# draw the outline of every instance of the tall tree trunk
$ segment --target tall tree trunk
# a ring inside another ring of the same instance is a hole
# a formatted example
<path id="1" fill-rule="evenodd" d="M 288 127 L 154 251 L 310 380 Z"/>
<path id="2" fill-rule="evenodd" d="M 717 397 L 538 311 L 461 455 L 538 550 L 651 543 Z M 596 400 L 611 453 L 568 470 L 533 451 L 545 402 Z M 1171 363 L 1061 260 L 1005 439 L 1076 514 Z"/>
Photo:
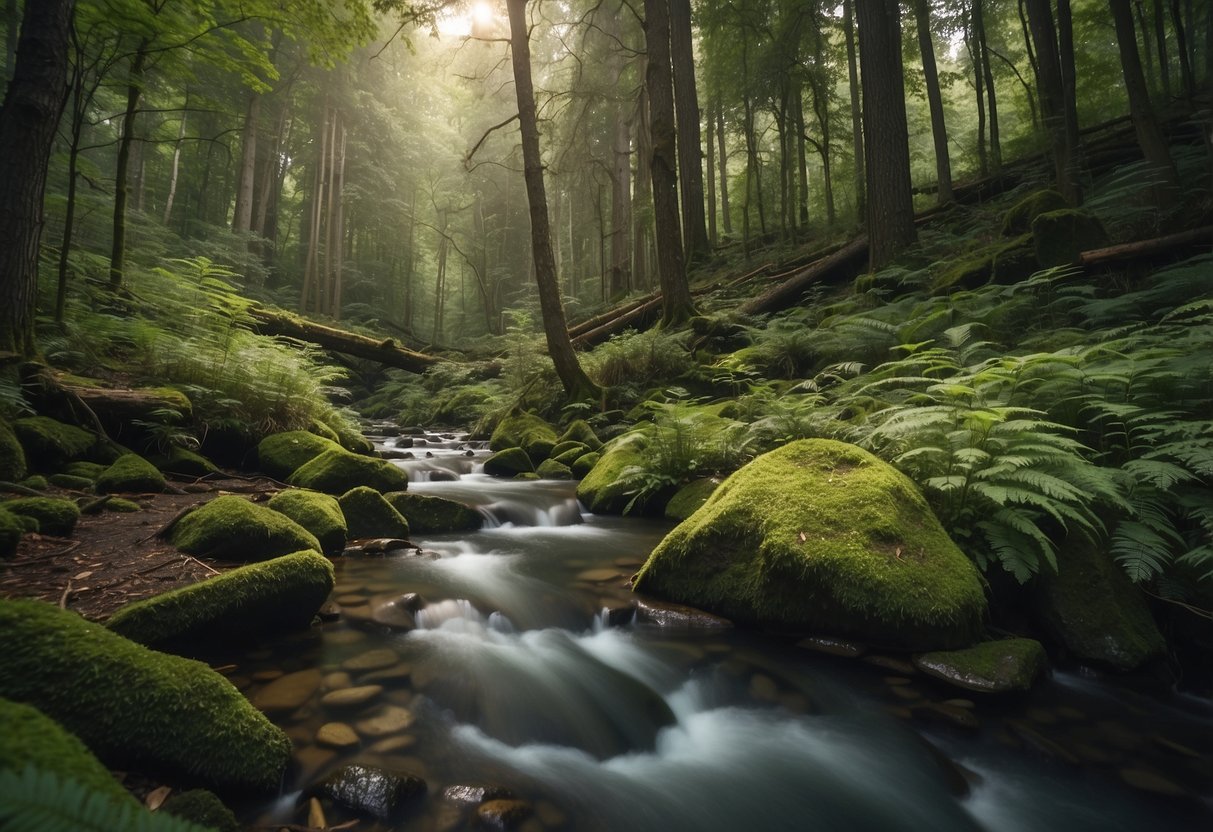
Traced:
<path id="1" fill-rule="evenodd" d="M 121 288 L 124 278 L 125 260 L 126 211 L 129 192 L 128 172 L 136 118 L 142 90 L 144 69 L 147 57 L 148 40 L 144 39 L 140 43 L 132 60 L 128 78 L 126 106 L 123 117 L 122 130 L 119 142 L 115 172 L 115 187 L 111 255 L 109 271 L 109 286 L 114 290 Z"/>
<path id="2" fill-rule="evenodd" d="M 1153 0 L 1154 33 L 1156 38 L 1159 60 L 1159 76 L 1164 97 L 1169 102 L 1172 96 L 1172 92 L 1170 76 L 1170 69 L 1166 36 L 1166 11 L 1164 7 L 1165 0 Z"/>
<path id="3" fill-rule="evenodd" d="M 658 274 L 662 293 L 662 326 L 677 325 L 696 314 L 687 283 L 681 237 L 679 230 L 675 126 L 670 47 L 670 21 L 665 0 L 644 0 L 645 27 L 648 61 L 646 69 L 646 85 L 650 106 L 652 153 L 650 161 L 658 260 Z"/>
<path id="4" fill-rule="evenodd" d="M 1058 53 L 1061 70 L 1063 111 L 1071 178 L 1077 195 L 1077 204 L 1082 202 L 1082 194 L 1080 182 L 1081 152 L 1076 92 L 1077 87 L 1072 16 L 1070 0 L 1057 0 L 1057 22 Z"/>
<path id="5" fill-rule="evenodd" d="M 531 70 L 526 18 L 526 0 L 507 0 L 514 75 L 524 162 L 524 176 L 530 209 L 532 251 L 541 312 L 549 354 L 566 393 L 571 400 L 596 399 L 599 391 L 581 368 L 569 338 L 551 246 L 551 239 Z"/>
<path id="6" fill-rule="evenodd" d="M 1025 0 L 1017 0 L 1017 11 L 1020 23 L 1026 55 L 1033 74 L 1033 80 L 1039 90 L 1041 84 L 1040 67 L 1033 44 L 1033 37 L 1031 33 L 1025 4 Z"/>
<path id="7" fill-rule="evenodd" d="M 854 161 L 854 188 L 857 219 L 861 222 L 866 222 L 866 201 L 864 159 L 864 145 L 860 82 L 856 57 L 854 24 L 853 19 L 853 0 L 843 0 L 845 37 L 848 65 Z"/>
<path id="8" fill-rule="evenodd" d="M 436 276 L 432 335 L 431 342 L 437 344 L 443 336 L 443 317 L 446 289 L 446 277 L 449 243 L 449 239 L 447 235 L 447 215 L 444 210 L 441 215 L 437 261 L 437 272 Z"/>
<path id="9" fill-rule="evenodd" d="M 908 134 L 902 69 L 900 24 L 898 0 L 862 0 L 856 7 L 862 68 L 868 204 L 868 224 L 870 269 L 876 271 L 889 264 L 897 254 L 916 240 L 911 189 Z"/>
<path id="10" fill-rule="evenodd" d="M 727 157 L 724 119 L 722 106 L 718 94 L 716 104 L 716 114 L 717 136 L 719 163 L 721 214 L 723 231 L 727 235 L 732 235 L 732 226 L 729 195 L 729 187 L 727 167 Z"/>
<path id="11" fill-rule="evenodd" d="M 799 176 L 798 211 L 800 224 L 807 234 L 809 221 L 809 185 L 806 146 L 806 127 L 803 109 L 803 89 L 798 89 L 794 98 L 797 164 Z M 829 200 L 830 213 L 831 219 L 833 214 L 833 198 L 831 189 Z"/>
<path id="12" fill-rule="evenodd" d="M 1001 170 L 1001 152 L 999 123 L 996 91 L 990 58 L 990 50 L 988 46 L 984 21 L 983 0 L 974 0 L 974 25 L 976 38 L 981 58 L 981 70 L 983 74 L 988 104 L 990 163 L 995 172 Z"/>
<path id="13" fill-rule="evenodd" d="M 1153 58 L 1153 42 L 1150 35 L 1151 31 L 1145 15 L 1145 0 L 1133 0 L 1133 11 L 1136 16 L 1136 29 L 1141 32 L 1141 45 L 1144 51 L 1145 57 L 1144 73 L 1147 80 L 1148 88 L 1157 83 L 1157 74 Z"/>
<path id="14" fill-rule="evenodd" d="M 631 142 L 630 127 L 625 110 L 627 104 L 622 98 L 614 103 L 611 112 L 614 130 L 612 145 L 610 256 L 607 285 L 609 296 L 618 296 L 627 292 L 630 284 L 631 249 L 629 235 L 631 220 Z M 625 67 L 621 48 L 612 48 L 609 60 L 612 77 L 618 90 L 622 84 Z M 618 41 L 621 37 L 618 15 L 607 15 L 606 25 L 608 34 Z M 569 293 L 576 297 L 575 290 Z M 560 235 L 556 233 L 557 244 Z M 555 258 L 559 262 L 559 252 Z"/>
<path id="15" fill-rule="evenodd" d="M 32 356 L 36 351 L 34 332 L 38 260 L 47 169 L 58 121 L 65 101 L 70 27 L 74 4 L 71 0 L 43 0 L 28 3 L 17 43 L 12 76 L 0 112 L 0 351 Z"/>
<path id="16" fill-rule="evenodd" d="M 335 180 L 331 190 L 330 199 L 333 206 L 333 265 L 332 294 L 330 313 L 334 319 L 340 320 L 342 313 L 344 250 L 345 229 L 343 193 L 347 152 L 347 132 L 343 119 L 340 124 L 336 143 Z"/>
<path id="17" fill-rule="evenodd" d="M 1187 32 L 1181 13 L 1181 6 L 1179 0 L 1170 0 L 1171 16 L 1176 38 L 1177 47 L 1176 51 L 1179 57 L 1181 77 L 1184 89 L 1184 95 L 1190 104 L 1196 96 L 1196 84 L 1190 57 Z"/>
<path id="18" fill-rule="evenodd" d="M 706 179 L 707 199 L 707 218 L 709 242 L 714 247 L 718 245 L 717 209 L 715 169 L 716 152 L 715 147 L 715 112 L 709 112 L 706 121 L 706 134 L 705 138 L 707 173 Z"/>
<path id="19" fill-rule="evenodd" d="M 1081 188 L 1076 175 L 1076 162 L 1066 126 L 1065 103 L 1060 59 L 1058 55 L 1056 31 L 1049 0 L 1024 0 L 1039 68 L 1039 93 L 1043 121 L 1049 133 L 1056 182 L 1059 190 L 1072 205 L 1082 204 Z"/>
<path id="20" fill-rule="evenodd" d="M 938 186 L 937 193 L 939 204 L 947 204 L 953 200 L 951 171 L 947 132 L 934 50 L 930 29 L 930 18 L 927 0 L 914 0 L 913 5 L 923 66 L 925 83 L 931 118 Z M 980 0 L 974 0 L 974 15 L 979 14 Z"/>
<path id="21" fill-rule="evenodd" d="M 256 178 L 255 174 L 257 161 L 257 124 L 260 116 L 261 96 L 259 92 L 249 92 L 241 136 L 241 159 L 238 173 L 236 199 L 232 227 L 235 233 L 244 233 L 252 230 L 252 212 Z"/>
<path id="22" fill-rule="evenodd" d="M 652 152 L 648 99 L 647 92 L 642 88 L 639 94 L 635 119 L 636 150 L 635 157 L 635 175 L 633 179 L 633 231 L 632 235 L 633 255 L 632 269 L 634 286 L 647 288 L 651 282 L 648 254 L 652 225 L 651 209 L 652 201 L 651 174 L 649 162 Z"/>
<path id="23" fill-rule="evenodd" d="M 976 94 L 977 128 L 976 133 L 976 145 L 979 174 L 984 178 L 989 174 L 989 160 L 986 139 L 986 116 L 984 88 L 984 75 L 981 68 L 980 54 L 974 31 L 971 17 L 964 29 L 964 42 L 970 57 L 974 72 L 974 87 Z"/>
<path id="24" fill-rule="evenodd" d="M 179 125 L 177 138 L 174 144 L 172 159 L 170 166 L 170 176 L 168 190 L 164 208 L 162 221 L 165 226 L 169 225 L 177 191 L 182 147 L 182 143 L 185 136 L 189 105 L 189 90 L 187 86 Z"/>
<path id="25" fill-rule="evenodd" d="M 676 127 L 678 176 L 681 201 L 682 225 L 686 264 L 693 266 L 707 261 L 711 255 L 705 216 L 702 150 L 701 146 L 700 119 L 695 76 L 690 0 L 667 0 L 670 26 L 670 49 L 672 63 Z"/>

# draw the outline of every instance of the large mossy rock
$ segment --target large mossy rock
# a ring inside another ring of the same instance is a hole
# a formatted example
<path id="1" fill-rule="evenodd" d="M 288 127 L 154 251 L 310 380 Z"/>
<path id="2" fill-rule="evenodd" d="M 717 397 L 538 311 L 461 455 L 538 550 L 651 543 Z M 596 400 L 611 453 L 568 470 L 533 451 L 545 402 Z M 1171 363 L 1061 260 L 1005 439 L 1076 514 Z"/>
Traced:
<path id="1" fill-rule="evenodd" d="M 341 496 L 338 501 L 346 521 L 351 539 L 370 538 L 408 538 L 410 530 L 409 523 L 384 496 L 374 489 L 364 486 L 352 489 Z"/>
<path id="2" fill-rule="evenodd" d="M 284 480 L 301 466 L 327 451 L 341 448 L 336 442 L 307 431 L 291 431 L 269 435 L 257 445 L 258 465 L 261 471 L 278 480 Z"/>
<path id="3" fill-rule="evenodd" d="M 242 562 L 261 561 L 306 549 L 321 551 L 321 544 L 311 533 L 284 515 L 235 495 L 224 495 L 214 499 L 182 517 L 171 530 L 170 540 L 179 549 L 193 555 Z"/>
<path id="4" fill-rule="evenodd" d="M 71 535 L 80 516 L 80 512 L 75 502 L 66 499 L 46 497 L 26 497 L 10 500 L 0 503 L 0 508 L 14 515 L 31 518 L 37 521 L 38 526 L 37 530 L 42 534 L 66 537 Z"/>
<path id="5" fill-rule="evenodd" d="M 678 490 L 666 505 L 663 515 L 668 519 L 682 521 L 688 518 L 703 505 L 721 484 L 721 479 L 706 477 L 697 479 L 685 485 Z"/>
<path id="6" fill-rule="evenodd" d="M 1043 646 L 1035 640 L 1024 638 L 1013 638 L 986 642 L 965 649 L 924 653 L 915 657 L 914 664 L 920 671 L 966 690 L 984 693 L 1020 692 L 1029 690 L 1047 666 L 1047 659 Z"/>
<path id="7" fill-rule="evenodd" d="M 759 457 L 726 479 L 700 509 L 665 537 L 636 576 L 635 589 L 714 612 L 734 620 L 847 636 L 883 646 L 919 650 L 971 645 L 981 630 L 986 601 L 978 572 L 948 537 L 914 484 L 900 472 L 858 447 L 831 440 L 801 440 Z"/>
<path id="8" fill-rule="evenodd" d="M 601 458 L 600 452 L 590 452 L 578 458 L 570 467 L 575 479 L 583 479 L 590 473 Z"/>
<path id="9" fill-rule="evenodd" d="M 500 422 L 490 438 L 490 449 L 496 452 L 511 448 L 522 448 L 534 464 L 546 459 L 558 441 L 556 432 L 546 421 L 530 412 L 506 417 Z"/>
<path id="10" fill-rule="evenodd" d="M 1131 671 L 1163 653 L 1165 642 L 1140 591 L 1134 586 L 1122 569 L 1095 545 L 1078 538 L 1064 549 L 1058 559 L 1058 574 L 1041 574 L 1037 582 L 1037 605 L 1042 619 L 1053 637 L 1078 660 L 1121 671 Z"/>
<path id="11" fill-rule="evenodd" d="M 81 739 L 106 765 L 117 767 L 137 766 L 158 774 L 175 773 L 215 788 L 267 792 L 277 790 L 291 756 L 291 744 L 286 735 L 255 709 L 231 683 L 202 663 L 150 650 L 69 612 L 40 601 L 0 600 L 0 632 L 5 633 L 5 647 L 0 653 L 0 696 L 33 705 Z"/>
<path id="12" fill-rule="evenodd" d="M 547 459 L 541 463 L 536 469 L 536 473 L 541 479 L 558 480 L 569 480 L 573 479 L 573 475 L 570 466 L 553 459 Z"/>
<path id="13" fill-rule="evenodd" d="M 54 773 L 62 780 L 75 782 L 114 801 L 137 806 L 138 802 L 111 774 L 81 740 L 67 731 L 55 721 L 30 705 L 0 698 L 0 770 L 20 772 L 27 766 L 33 766 L 42 771 Z"/>
<path id="14" fill-rule="evenodd" d="M 12 425 L 14 433 L 23 447 L 27 464 L 33 470 L 51 472 L 60 470 L 69 463 L 88 456 L 97 443 L 97 436 L 89 431 L 42 416 L 37 416 L 15 420 Z"/>
<path id="15" fill-rule="evenodd" d="M 278 493 L 268 501 L 267 506 L 291 519 L 316 537 L 325 554 L 339 554 L 344 548 L 348 535 L 347 523 L 337 499 L 330 495 L 302 489 L 289 489 Z"/>
<path id="16" fill-rule="evenodd" d="M 412 532 L 427 534 L 477 530 L 482 526 L 484 518 L 479 512 L 461 503 L 437 496 L 416 494 L 405 492 L 394 492 L 384 495 L 385 499 L 406 519 Z"/>
<path id="17" fill-rule="evenodd" d="M 603 444 L 591 426 L 583 420 L 572 421 L 559 438 L 559 442 L 575 442 L 583 444 L 591 450 L 600 450 Z"/>
<path id="18" fill-rule="evenodd" d="M 109 629 L 140 644 L 156 647 L 189 641 L 205 641 L 228 636 L 249 637 L 267 633 L 306 628 L 334 588 L 333 565 L 322 555 L 313 551 L 302 551 L 267 561 L 237 568 L 206 580 L 126 605 L 113 614 L 105 624 Z"/>
<path id="19" fill-rule="evenodd" d="M 185 476 L 202 477 L 208 474 L 219 472 L 217 466 L 204 456 L 191 450 L 174 445 L 164 452 L 152 455 L 148 459 L 157 469 L 163 472 Z"/>
<path id="20" fill-rule="evenodd" d="M 166 484 L 164 476 L 158 468 L 148 461 L 135 454 L 126 454 L 120 457 L 98 476 L 95 485 L 96 491 L 101 494 L 118 493 L 158 493 L 164 491 Z"/>
<path id="21" fill-rule="evenodd" d="M 290 485 L 336 495 L 343 494 L 353 488 L 365 486 L 384 493 L 408 489 L 408 475 L 403 469 L 382 460 L 358 455 L 339 448 L 326 451 L 298 468 L 287 480 Z"/>
<path id="22" fill-rule="evenodd" d="M 513 477 L 520 474 L 531 473 L 535 470 L 531 459 L 524 449 L 518 447 L 511 447 L 497 452 L 486 459 L 484 465 L 484 474 L 496 477 Z"/>
<path id="23" fill-rule="evenodd" d="M 1106 231 L 1097 217 L 1087 211 L 1076 209 L 1063 209 L 1040 214 L 1032 222 L 1032 234 L 1037 262 L 1043 268 L 1076 264 L 1081 252 L 1106 246 L 1109 240 Z"/>
<path id="24" fill-rule="evenodd" d="M 1022 198 L 1009 209 L 1003 217 L 1002 234 L 1007 237 L 1016 237 L 1029 232 L 1036 217 L 1044 213 L 1066 209 L 1070 207 L 1063 196 L 1055 190 L 1047 189 L 1033 192 Z"/>
<path id="25" fill-rule="evenodd" d="M 335 420 L 328 425 L 335 435 L 340 446 L 350 452 L 362 455 L 374 455 L 375 450 L 373 443 L 364 436 L 359 430 L 339 420 Z"/>
<path id="26" fill-rule="evenodd" d="M 27 463 L 24 450 L 12 428 L 6 421 L 0 420 L 0 480 L 11 482 L 18 482 L 26 476 L 28 472 Z"/>
<path id="27" fill-rule="evenodd" d="M 0 559 L 6 559 L 14 556 L 22 535 L 25 531 L 25 527 L 19 516 L 7 511 L 0 503 Z"/>
<path id="28" fill-rule="evenodd" d="M 643 468 L 647 460 L 644 450 L 646 438 L 637 432 L 616 439 L 606 445 L 592 469 L 583 476 L 577 488 L 577 497 L 592 512 L 598 514 L 621 514 L 632 500 L 634 486 L 625 481 L 624 473 L 627 469 L 635 467 Z"/>

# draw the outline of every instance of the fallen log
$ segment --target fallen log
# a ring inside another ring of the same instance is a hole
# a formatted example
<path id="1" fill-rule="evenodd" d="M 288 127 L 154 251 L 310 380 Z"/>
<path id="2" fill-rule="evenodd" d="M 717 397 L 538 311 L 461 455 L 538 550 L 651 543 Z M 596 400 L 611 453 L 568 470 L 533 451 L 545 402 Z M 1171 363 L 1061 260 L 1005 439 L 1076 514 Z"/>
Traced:
<path id="1" fill-rule="evenodd" d="M 857 238 L 833 254 L 816 261 L 783 282 L 771 288 L 742 305 L 739 310 L 743 314 L 752 315 L 782 310 L 794 305 L 799 301 L 810 286 L 840 275 L 853 276 L 853 272 L 864 267 L 868 253 L 868 239 L 865 235 Z"/>
<path id="2" fill-rule="evenodd" d="M 651 318 L 659 317 L 661 311 L 662 299 L 659 295 L 622 314 L 617 314 L 598 327 L 583 333 L 571 340 L 575 349 L 584 349 L 606 341 L 609 337 L 633 326 L 643 326 Z"/>
<path id="3" fill-rule="evenodd" d="M 645 296 L 628 301 L 607 311 L 569 327 L 568 332 L 570 338 L 574 339 L 634 310 L 658 297 L 658 293 L 651 293 Z"/>
<path id="4" fill-rule="evenodd" d="M 446 359 L 414 351 L 401 346 L 393 339 L 377 339 L 309 321 L 288 313 L 254 306 L 249 312 L 261 334 L 286 337 L 315 344 L 325 349 L 376 362 L 420 375 Z"/>
<path id="5" fill-rule="evenodd" d="M 1178 249 L 1183 250 L 1199 246 L 1213 247 L 1213 225 L 1161 237 L 1081 252 L 1079 256 L 1079 266 L 1089 267 L 1128 260 L 1150 257 Z"/>

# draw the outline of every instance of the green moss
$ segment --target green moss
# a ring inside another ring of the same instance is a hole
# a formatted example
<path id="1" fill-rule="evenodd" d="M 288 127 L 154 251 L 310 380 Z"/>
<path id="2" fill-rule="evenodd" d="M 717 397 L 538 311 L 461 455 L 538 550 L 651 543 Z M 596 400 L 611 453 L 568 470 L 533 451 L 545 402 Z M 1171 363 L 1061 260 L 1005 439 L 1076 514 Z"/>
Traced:
<path id="1" fill-rule="evenodd" d="M 537 467 L 536 472 L 540 478 L 545 479 L 567 480 L 573 478 L 572 472 L 569 466 L 554 459 L 547 459 Z"/>
<path id="2" fill-rule="evenodd" d="M 314 551 L 304 551 L 235 569 L 203 581 L 126 605 L 113 614 L 106 624 L 110 629 L 131 640 L 154 648 L 185 641 L 208 640 L 229 636 L 243 639 L 260 634 L 307 627 L 332 590 L 334 583 L 333 567 L 325 557 Z"/>
<path id="3" fill-rule="evenodd" d="M 327 424 L 318 420 L 314 420 L 308 430 L 309 432 L 340 445 L 340 438 L 336 432 Z"/>
<path id="4" fill-rule="evenodd" d="M 981 643 L 966 649 L 925 653 L 915 658 L 915 666 L 927 674 L 972 691 L 991 693 L 999 693 L 1029 690 L 1047 666 L 1047 658 L 1041 643 L 1023 637 Z"/>
<path id="5" fill-rule="evenodd" d="M 404 470 L 383 460 L 360 456 L 339 448 L 326 451 L 300 467 L 286 481 L 292 485 L 331 494 L 340 494 L 359 486 L 367 486 L 381 492 L 407 490 L 408 476 Z"/>
<path id="6" fill-rule="evenodd" d="M 574 420 L 559 437 L 560 442 L 574 441 L 585 445 L 591 450 L 600 450 L 603 444 L 591 426 L 583 420 Z"/>
<path id="7" fill-rule="evenodd" d="M 938 270 L 932 284 L 932 290 L 936 293 L 961 289 L 971 289 L 993 282 L 1005 284 L 1017 282 L 1029 276 L 1039 268 L 1031 234 L 1025 234 L 1008 241 L 999 241 L 976 249 L 937 264 Z"/>
<path id="8" fill-rule="evenodd" d="M 522 448 L 513 447 L 499 451 L 485 460 L 484 467 L 484 472 L 490 476 L 501 477 L 511 477 L 521 473 L 530 473 L 534 471 L 534 467 L 529 456 Z"/>
<path id="9" fill-rule="evenodd" d="M 458 502 L 437 496 L 414 494 L 406 492 L 395 492 L 384 495 L 385 499 L 406 519 L 412 532 L 419 533 L 440 533 L 477 530 L 483 525 L 483 517 L 479 512 Z"/>
<path id="10" fill-rule="evenodd" d="M 1129 671 L 1162 654 L 1166 645 L 1143 596 L 1126 575 L 1104 552 L 1093 544 L 1077 536 L 1060 554 L 1057 575 L 1042 575 L 1038 580 L 1038 607 L 1048 630 L 1077 659 L 1121 671 Z"/>
<path id="11" fill-rule="evenodd" d="M 1002 231 L 1003 236 L 1012 237 L 1022 235 L 1030 231 L 1036 217 L 1044 213 L 1069 208 L 1068 204 L 1063 196 L 1055 190 L 1040 190 L 1027 195 L 1010 208 L 1004 216 Z"/>
<path id="12" fill-rule="evenodd" d="M 43 497 L 26 497 L 10 500 L 0 503 L 0 507 L 14 514 L 32 518 L 38 521 L 38 531 L 43 534 L 65 537 L 71 535 L 80 516 L 79 508 L 73 501 L 59 498 Z"/>
<path id="13" fill-rule="evenodd" d="M 7 559 L 15 555 L 21 537 L 25 530 L 24 526 L 19 517 L 0 507 L 0 559 Z"/>
<path id="14" fill-rule="evenodd" d="M 87 478 L 95 481 L 108 466 L 100 463 L 85 461 L 78 461 L 68 464 L 64 469 L 64 473 L 75 476 Z"/>
<path id="15" fill-rule="evenodd" d="M 576 460 L 591 452 L 588 447 L 580 443 L 572 443 L 572 447 L 558 453 L 554 450 L 550 458 L 560 463 L 571 467 Z"/>
<path id="16" fill-rule="evenodd" d="M 182 792 L 174 792 L 162 805 L 158 811 L 186 820 L 216 832 L 240 832 L 244 829 L 238 821 L 232 811 L 212 792 L 202 789 L 194 789 Z"/>
<path id="17" fill-rule="evenodd" d="M 75 476 L 68 474 L 54 474 L 49 477 L 49 483 L 61 488 L 78 491 L 90 491 L 93 487 L 94 481 L 88 478 Z"/>
<path id="18" fill-rule="evenodd" d="M 27 463 L 33 470 L 48 471 L 61 470 L 66 464 L 86 456 L 98 441 L 94 434 L 75 426 L 64 424 L 48 417 L 36 416 L 16 420 L 12 425 L 14 433 L 23 447 Z"/>
<path id="19" fill-rule="evenodd" d="M 20 772 L 29 765 L 54 773 L 62 779 L 76 782 L 115 801 L 137 805 L 137 801 L 118 782 L 86 746 L 83 742 L 31 705 L 0 699 L 0 770 Z"/>
<path id="20" fill-rule="evenodd" d="M 588 475 L 601 458 L 601 454 L 597 452 L 591 452 L 580 457 L 570 466 L 575 478 L 582 479 Z"/>
<path id="21" fill-rule="evenodd" d="M 566 454 L 576 451 L 578 455 L 589 451 L 590 449 L 586 444 L 578 441 L 568 440 L 562 440 L 552 448 L 549 457 L 554 459 Z"/>
<path id="22" fill-rule="evenodd" d="M 1043 268 L 1075 264 L 1081 252 L 1102 247 L 1108 244 L 1108 236 L 1099 220 L 1093 215 L 1083 210 L 1065 209 L 1040 214 L 1032 221 L 1032 232 L 1037 260 Z"/>
<path id="23" fill-rule="evenodd" d="M 24 451 L 13 430 L 7 421 L 0 420 L 0 480 L 11 482 L 17 482 L 27 475 L 27 464 Z"/>
<path id="24" fill-rule="evenodd" d="M 269 500 L 268 507 L 286 516 L 315 536 L 326 554 L 339 554 L 344 548 L 348 533 L 347 524 L 337 500 L 333 496 L 303 489 L 290 489 L 279 493 Z"/>
<path id="25" fill-rule="evenodd" d="M 546 421 L 531 413 L 524 413 L 507 417 L 500 422 L 490 438 L 490 450 L 500 451 L 510 448 L 522 448 L 533 462 L 546 459 L 558 441 L 555 431 Z"/>
<path id="26" fill-rule="evenodd" d="M 373 443 L 364 436 L 357 430 L 340 421 L 336 421 L 329 425 L 337 435 L 340 446 L 353 453 L 363 455 L 373 455 L 375 451 Z"/>
<path id="27" fill-rule="evenodd" d="M 149 461 L 159 470 L 163 472 L 187 476 L 201 477 L 219 470 L 211 461 L 202 455 L 195 452 L 179 446 L 172 446 L 164 453 L 149 457 Z"/>
<path id="28" fill-rule="evenodd" d="M 319 541 L 310 533 L 284 515 L 235 495 L 224 495 L 216 498 L 181 518 L 172 529 L 170 539 L 176 547 L 190 554 L 240 562 L 260 561 L 305 549 L 322 550 Z"/>
<path id="29" fill-rule="evenodd" d="M 352 489 L 341 496 L 338 501 L 349 528 L 350 539 L 385 537 L 390 538 L 407 538 L 410 530 L 408 522 L 379 492 L 371 488 L 363 486 Z"/>
<path id="30" fill-rule="evenodd" d="M 1025 234 L 1006 243 L 996 249 L 993 256 L 991 272 L 991 282 L 1002 284 L 1014 284 L 1027 278 L 1041 268 L 1036 256 L 1032 235 Z"/>
<path id="31" fill-rule="evenodd" d="M 917 649 L 963 646 L 972 642 L 979 631 L 986 606 L 981 579 L 974 567 L 948 537 L 913 483 L 900 472 L 858 447 L 831 440 L 801 440 L 759 457 L 729 477 L 700 509 L 666 536 L 637 575 L 634 588 L 739 620 L 848 636 L 890 647 Z"/>
<path id="32" fill-rule="evenodd" d="M 105 510 L 122 513 L 134 513 L 142 510 L 142 506 L 135 502 L 124 498 L 117 497 L 113 497 L 106 502 L 103 507 Z"/>
<path id="33" fill-rule="evenodd" d="M 720 484 L 722 480 L 715 478 L 700 478 L 689 483 L 678 490 L 666 505 L 664 513 L 666 518 L 681 521 L 686 519 L 703 505 Z"/>
<path id="34" fill-rule="evenodd" d="M 119 458 L 97 478 L 96 489 L 98 493 L 158 493 L 164 490 L 166 483 L 164 476 L 154 465 L 136 454 L 128 454 Z"/>
<path id="35" fill-rule="evenodd" d="M 45 491 L 49 486 L 49 482 L 46 476 L 40 475 L 33 475 L 25 478 L 19 484 L 27 488 L 40 491 Z"/>
<path id="36" fill-rule="evenodd" d="M 261 470 L 270 476 L 283 481 L 300 467 L 328 450 L 338 449 L 339 445 L 333 441 L 306 431 L 292 431 L 270 435 L 257 445 L 258 463 Z"/>
<path id="37" fill-rule="evenodd" d="M 606 514 L 621 514 L 632 498 L 631 487 L 622 481 L 624 470 L 636 466 L 643 467 L 646 461 L 644 450 L 645 438 L 638 434 L 628 434 L 613 441 L 604 447 L 600 457 L 593 467 L 583 478 L 577 487 L 577 496 L 593 513 Z"/>

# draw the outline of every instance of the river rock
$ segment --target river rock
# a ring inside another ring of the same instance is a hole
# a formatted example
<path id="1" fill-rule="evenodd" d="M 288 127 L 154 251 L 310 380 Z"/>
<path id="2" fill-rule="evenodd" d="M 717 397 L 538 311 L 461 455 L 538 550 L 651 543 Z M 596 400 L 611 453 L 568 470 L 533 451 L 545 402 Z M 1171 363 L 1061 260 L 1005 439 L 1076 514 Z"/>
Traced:
<path id="1" fill-rule="evenodd" d="M 266 685 L 252 697 L 252 704 L 263 712 L 269 714 L 282 713 L 295 710 L 310 700 L 320 686 L 323 676 L 319 669 L 308 669 L 284 675 Z"/>
<path id="2" fill-rule="evenodd" d="M 477 826 L 492 830 L 511 830 L 518 829 L 533 813 L 533 808 L 529 802 L 515 799 L 493 799 L 479 805 L 476 812 Z"/>
<path id="3" fill-rule="evenodd" d="M 242 562 L 259 561 L 303 550 L 321 551 L 321 544 L 312 534 L 284 515 L 236 495 L 222 495 L 182 517 L 173 527 L 169 539 L 178 548 L 192 555 Z"/>
<path id="4" fill-rule="evenodd" d="M 637 600 L 635 617 L 636 623 L 670 629 L 716 630 L 733 628 L 733 623 L 726 618 L 685 605 L 655 600 Z"/>
<path id="5" fill-rule="evenodd" d="M 407 771 L 391 770 L 363 765 L 347 765 L 337 770 L 312 788 L 311 793 L 321 795 L 352 811 L 386 821 L 393 821 L 408 807 L 422 798 L 428 787 L 423 779 Z"/>
<path id="6" fill-rule="evenodd" d="M 338 722 L 330 722 L 321 726 L 316 735 L 315 740 L 316 744 L 339 749 L 355 746 L 359 743 L 359 738 L 356 732 L 347 724 Z"/>
<path id="7" fill-rule="evenodd" d="M 408 728 L 414 721 L 414 714 L 405 708 L 393 705 L 385 705 L 375 715 L 357 722 L 355 727 L 361 735 L 372 737 L 380 737 L 399 732 Z"/>
<path id="8" fill-rule="evenodd" d="M 334 691 L 349 687 L 353 684 L 349 673 L 342 671 L 334 671 L 324 675 L 322 682 L 323 689 L 327 691 Z"/>
<path id="9" fill-rule="evenodd" d="M 284 480 L 301 466 L 328 450 L 336 450 L 341 449 L 337 442 L 306 431 L 290 431 L 270 435 L 261 440 L 257 447 L 258 465 L 263 472 L 278 480 Z"/>
<path id="10" fill-rule="evenodd" d="M 446 787 L 442 792 L 442 798 L 449 802 L 466 805 L 478 805 L 490 800 L 509 800 L 515 798 L 515 794 L 508 788 L 498 785 L 470 784 L 456 784 Z"/>
<path id="11" fill-rule="evenodd" d="M 392 666 L 400 661 L 400 656 L 390 648 L 379 648 L 361 653 L 342 662 L 341 666 L 345 671 L 356 672 L 378 670 Z"/>
<path id="12" fill-rule="evenodd" d="M 351 539 L 374 538 L 408 538 L 410 530 L 407 520 L 376 490 L 365 486 L 360 486 L 344 493 L 338 500 L 348 526 L 348 534 Z"/>
<path id="13" fill-rule="evenodd" d="M 1035 640 L 1018 638 L 986 642 L 964 650 L 931 652 L 915 657 L 915 666 L 922 672 L 967 690 L 988 693 L 998 693 L 1028 690 L 1046 667 L 1047 661 L 1043 647 Z"/>
<path id="14" fill-rule="evenodd" d="M 388 754 L 408 748 L 416 743 L 416 737 L 406 734 L 389 737 L 373 744 L 366 749 L 368 753 L 377 754 Z"/>
<path id="15" fill-rule="evenodd" d="M 540 462 L 546 459 L 558 441 L 555 430 L 539 416 L 531 413 L 522 413 L 509 416 L 499 422 L 490 439 L 489 446 L 492 451 L 497 452 L 510 448 L 522 448 L 533 462 Z"/>
<path id="16" fill-rule="evenodd" d="M 327 707 L 338 708 L 352 708 L 362 705 L 375 698 L 383 691 L 383 687 L 379 685 L 362 685 L 364 686 L 351 687 L 326 693 L 321 699 L 321 704 Z"/>

